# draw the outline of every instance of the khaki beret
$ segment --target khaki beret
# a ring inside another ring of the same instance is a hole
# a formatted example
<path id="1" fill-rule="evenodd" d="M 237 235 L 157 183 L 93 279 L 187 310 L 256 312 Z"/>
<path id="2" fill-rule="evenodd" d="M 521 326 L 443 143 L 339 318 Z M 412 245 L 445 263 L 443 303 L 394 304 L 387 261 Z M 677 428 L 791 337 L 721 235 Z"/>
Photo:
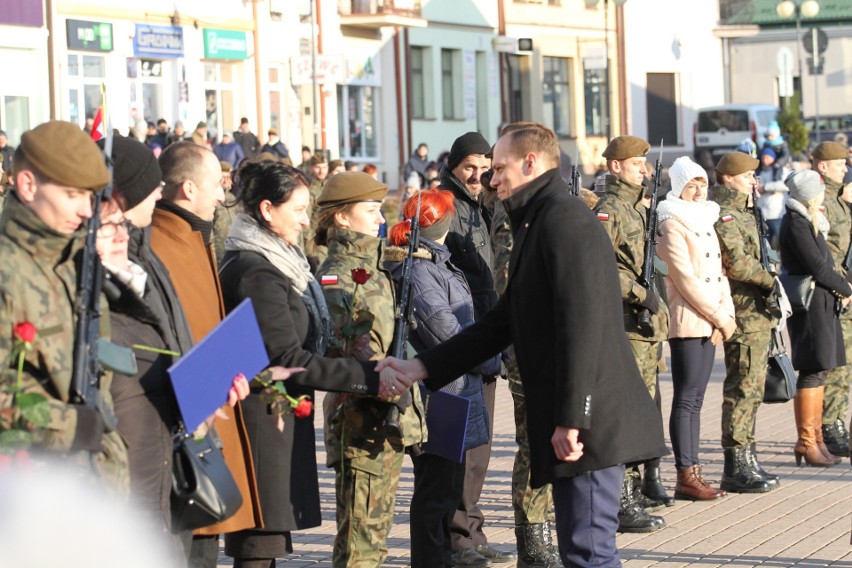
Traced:
<path id="1" fill-rule="evenodd" d="M 322 164 L 327 162 L 324 152 L 315 152 L 312 156 L 309 161 L 309 165 L 314 166 L 312 165 Z"/>
<path id="2" fill-rule="evenodd" d="M 650 144 L 641 138 L 627 135 L 614 138 L 608 145 L 601 155 L 608 160 L 624 160 L 636 157 L 643 157 L 650 151 Z"/>
<path id="3" fill-rule="evenodd" d="M 278 160 L 277 156 L 269 152 L 262 152 L 250 161 L 253 162 L 270 161 L 276 161 Z"/>
<path id="4" fill-rule="evenodd" d="M 843 159 L 844 160 L 848 158 L 849 154 L 849 150 L 844 145 L 831 141 L 825 141 L 816 146 L 812 153 L 813 160 L 818 161 L 822 161 Z"/>
<path id="5" fill-rule="evenodd" d="M 220 160 L 219 164 L 222 172 L 225 173 L 232 171 L 233 167 L 231 163 L 226 161 Z"/>
<path id="6" fill-rule="evenodd" d="M 756 170 L 760 161 L 743 152 L 736 151 L 723 155 L 716 166 L 715 171 L 720 174 L 735 176 L 750 171 Z"/>
<path id="7" fill-rule="evenodd" d="M 362 172 L 342 172 L 331 177 L 325 184 L 317 200 L 317 205 L 321 207 L 327 207 L 351 203 L 369 201 L 382 201 L 388 191 L 388 186 L 379 182 L 369 174 Z"/>
<path id="8" fill-rule="evenodd" d="M 42 176 L 57 184 L 81 189 L 98 190 L 107 185 L 111 178 L 103 155 L 95 142 L 77 126 L 68 122 L 54 120 L 42 124 L 31 130 L 24 133 L 21 138 L 20 149 L 27 163 Z"/>

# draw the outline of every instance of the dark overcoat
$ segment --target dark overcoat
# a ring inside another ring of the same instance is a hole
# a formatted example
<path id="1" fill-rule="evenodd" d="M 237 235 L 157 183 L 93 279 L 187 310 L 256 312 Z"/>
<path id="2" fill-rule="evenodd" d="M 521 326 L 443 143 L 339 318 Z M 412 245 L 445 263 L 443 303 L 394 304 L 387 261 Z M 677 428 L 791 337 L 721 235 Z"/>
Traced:
<path id="1" fill-rule="evenodd" d="M 794 313 L 787 321 L 791 345 L 792 363 L 795 369 L 811 371 L 826 370 L 845 365 L 846 359 L 840 320 L 834 315 L 837 296 L 846 296 L 852 293 L 850 286 L 841 275 L 834 271 L 834 262 L 822 232 L 815 235 L 811 220 L 789 208 L 782 220 L 779 240 L 780 256 L 785 272 L 792 275 L 812 275 L 816 284 L 811 304 L 807 311 Z"/>
<path id="2" fill-rule="evenodd" d="M 352 359 L 320 357 L 303 347 L 311 326 L 309 314 L 299 293 L 294 290 L 290 279 L 259 253 L 246 251 L 228 251 L 225 256 L 220 276 L 225 308 L 229 313 L 246 298 L 251 298 L 271 365 L 290 367 L 305 367 L 306 371 L 289 378 L 285 383 L 289 394 L 295 397 L 305 394 L 314 398 L 314 388 L 331 391 L 377 394 L 379 377 L 373 371 L 376 362 L 359 362 Z M 269 411 L 269 407 L 253 388 L 253 393 L 242 402 L 245 422 L 254 462 L 265 532 L 282 532 L 319 526 L 321 522 L 313 416 L 296 420 L 291 413 L 285 414 L 283 432 L 277 429 L 277 417 Z"/>
<path id="3" fill-rule="evenodd" d="M 644 386 L 625 334 L 618 277 L 611 243 L 594 215 L 582 201 L 570 195 L 556 168 L 540 176 L 505 201 L 514 235 L 507 290 L 487 316 L 446 343 L 419 355 L 428 370 L 427 386 L 434 389 L 513 342 L 528 407 L 527 422 L 531 452 L 531 484 L 536 487 L 563 478 L 626 463 L 643 461 L 666 454 L 660 415 Z M 579 441 L 584 444 L 583 455 L 577 462 L 562 462 L 557 459 L 550 440 L 557 425 L 580 429 Z"/>

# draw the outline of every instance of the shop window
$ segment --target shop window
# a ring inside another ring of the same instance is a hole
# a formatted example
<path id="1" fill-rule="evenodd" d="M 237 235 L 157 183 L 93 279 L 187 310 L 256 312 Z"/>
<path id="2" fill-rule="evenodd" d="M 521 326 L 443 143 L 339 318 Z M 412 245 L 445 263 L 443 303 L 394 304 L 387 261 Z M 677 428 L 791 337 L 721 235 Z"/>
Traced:
<path id="1" fill-rule="evenodd" d="M 375 160 L 379 160 L 378 137 L 378 119 L 376 109 L 379 98 L 379 88 L 370 86 L 341 85 L 337 87 L 338 103 L 338 115 L 340 138 L 339 144 L 342 158 L 359 158 Z"/>
<path id="2" fill-rule="evenodd" d="M 30 119 L 29 108 L 30 102 L 29 97 L 23 96 L 0 96 L 0 125 L 0 129 L 6 132 L 8 143 L 13 146 L 19 145 L 21 135 L 26 131 L 30 129 Z"/>
<path id="3" fill-rule="evenodd" d="M 68 120 L 83 127 L 87 117 L 93 117 L 102 102 L 101 85 L 105 79 L 105 62 L 104 57 L 100 56 L 69 53 L 67 63 L 69 89 L 67 98 L 68 104 Z"/>
<path id="4" fill-rule="evenodd" d="M 569 67 L 567 58 L 555 57 L 543 57 L 543 90 L 544 124 L 553 130 L 559 137 L 566 137 L 571 134 L 570 113 L 570 96 L 568 74 Z"/>
<path id="5" fill-rule="evenodd" d="M 234 92 L 233 77 L 234 73 L 233 64 L 224 63 L 204 62 L 206 119 L 208 126 L 208 132 L 212 140 L 217 141 L 220 137 L 220 132 L 237 129 L 238 123 L 234 103 L 235 99 Z"/>

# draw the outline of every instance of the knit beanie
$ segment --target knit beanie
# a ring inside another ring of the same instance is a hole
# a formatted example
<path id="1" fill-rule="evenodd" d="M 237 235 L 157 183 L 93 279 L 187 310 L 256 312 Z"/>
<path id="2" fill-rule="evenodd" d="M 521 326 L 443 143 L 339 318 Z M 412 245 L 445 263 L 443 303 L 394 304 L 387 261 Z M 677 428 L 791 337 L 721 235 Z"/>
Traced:
<path id="1" fill-rule="evenodd" d="M 777 153 L 770 147 L 764 147 L 760 152 L 759 157 L 761 158 L 766 155 L 771 156 L 773 160 L 777 159 Z"/>
<path id="2" fill-rule="evenodd" d="M 464 158 L 471 155 L 478 154 L 484 155 L 490 153 L 491 147 L 479 132 L 472 131 L 466 133 L 455 140 L 452 146 L 447 163 L 448 169 L 452 170 L 459 165 Z"/>
<path id="3" fill-rule="evenodd" d="M 816 197 L 826 189 L 820 175 L 815 170 L 800 170 L 792 174 L 785 180 L 785 184 L 789 189 L 791 197 L 804 204 L 811 199 Z"/>
<path id="4" fill-rule="evenodd" d="M 699 178 L 708 180 L 706 171 L 687 156 L 684 156 L 677 159 L 669 169 L 669 176 L 671 180 L 672 189 L 671 191 L 674 196 L 679 198 L 683 189 L 692 179 Z"/>
<path id="5" fill-rule="evenodd" d="M 114 136 L 112 153 L 113 163 L 113 179 L 114 191 L 125 200 L 125 211 L 133 208 L 146 199 L 160 184 L 162 180 L 162 173 L 158 162 L 151 149 L 135 139 L 121 136 Z M 104 139 L 100 139 L 97 144 L 103 148 Z"/>

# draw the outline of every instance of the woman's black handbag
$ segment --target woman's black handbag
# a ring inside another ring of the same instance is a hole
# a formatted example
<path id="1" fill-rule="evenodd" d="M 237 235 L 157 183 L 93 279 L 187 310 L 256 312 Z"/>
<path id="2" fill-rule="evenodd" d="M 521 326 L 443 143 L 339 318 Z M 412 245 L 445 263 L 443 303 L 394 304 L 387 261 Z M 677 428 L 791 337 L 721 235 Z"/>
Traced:
<path id="1" fill-rule="evenodd" d="M 173 457 L 173 478 L 171 500 L 172 523 L 175 531 L 196 529 L 218 523 L 232 516 L 242 504 L 242 497 L 239 489 L 224 460 L 221 449 L 222 444 L 212 427 L 205 437 L 196 439 L 181 427 L 175 438 Z"/>
<path id="2" fill-rule="evenodd" d="M 780 332 L 776 328 L 772 333 L 772 341 L 769 355 L 763 402 L 768 403 L 784 403 L 794 398 L 796 393 L 796 379 L 795 372 L 786 351 Z"/>
<path id="3" fill-rule="evenodd" d="M 815 287 L 813 276 L 809 275 L 796 275 L 782 274 L 778 276 L 794 312 L 804 312 L 808 310 L 812 299 Z"/>

